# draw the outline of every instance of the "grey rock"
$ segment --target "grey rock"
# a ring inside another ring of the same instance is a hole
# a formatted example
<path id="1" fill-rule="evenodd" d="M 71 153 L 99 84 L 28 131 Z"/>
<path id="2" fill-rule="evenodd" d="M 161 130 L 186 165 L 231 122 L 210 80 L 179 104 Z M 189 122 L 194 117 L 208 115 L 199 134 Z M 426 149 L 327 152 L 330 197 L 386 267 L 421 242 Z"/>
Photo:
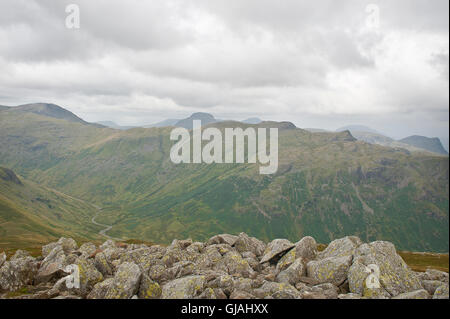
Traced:
<path id="1" fill-rule="evenodd" d="M 138 295 L 139 299 L 157 299 L 161 297 L 162 291 L 162 290 L 159 284 L 151 279 L 148 275 L 144 274 L 143 274 L 140 282 Z"/>
<path id="2" fill-rule="evenodd" d="M 281 271 L 276 277 L 276 281 L 282 283 L 288 283 L 292 285 L 293 285 L 297 284 L 300 280 L 300 278 L 304 276 L 306 273 L 306 268 L 304 265 L 303 260 L 302 258 L 298 258 L 285 270 Z"/>
<path id="3" fill-rule="evenodd" d="M 194 298 L 200 296 L 204 289 L 206 283 L 205 276 L 187 276 L 189 277 L 180 278 L 169 282 L 162 286 L 162 299 L 189 299 Z"/>
<path id="4" fill-rule="evenodd" d="M 354 236 L 348 236 L 343 238 L 334 240 L 328 245 L 326 249 L 318 254 L 318 258 L 323 259 L 325 258 L 336 257 L 352 256 L 355 252 L 358 247 L 363 243 L 358 237 Z"/>
<path id="5" fill-rule="evenodd" d="M 141 280 L 142 273 L 139 267 L 134 263 L 125 262 L 119 266 L 118 270 L 114 276 L 114 280 L 111 286 L 108 290 L 105 296 L 106 299 L 129 299 L 138 292 L 140 280 Z"/>
<path id="6" fill-rule="evenodd" d="M 264 243 L 261 241 L 253 237 L 249 237 L 248 235 L 244 233 L 240 233 L 235 243 L 234 242 L 234 247 L 236 247 L 237 251 L 241 253 L 246 252 L 250 252 L 254 253 L 257 257 L 261 256 L 264 252 L 266 247 Z"/>
<path id="7" fill-rule="evenodd" d="M 353 264 L 349 271 L 348 277 L 349 283 L 349 287 L 351 292 L 365 295 L 374 292 L 366 289 L 366 279 L 369 274 L 366 267 L 374 264 L 379 270 L 379 281 L 381 288 L 387 291 L 392 296 L 396 296 L 403 293 L 416 291 L 423 288 L 417 275 L 412 271 L 409 268 L 403 260 L 397 253 L 393 244 L 388 242 L 381 241 L 377 241 L 369 244 L 364 244 L 359 247 L 355 253 Z"/>
<path id="8" fill-rule="evenodd" d="M 449 299 L 449 287 L 448 283 L 447 283 L 437 288 L 433 296 L 433 299 Z"/>
<path id="9" fill-rule="evenodd" d="M 32 284 L 35 275 L 37 271 L 37 265 L 33 257 L 25 257 L 13 260 L 5 261 L 0 269 L 0 290 L 11 291 L 15 291 L 24 287 L 24 286 Z"/>
<path id="10" fill-rule="evenodd" d="M 95 244 L 91 243 L 83 243 L 78 250 L 81 254 L 82 257 L 87 258 L 92 255 L 97 251 L 97 248 Z"/>
<path id="11" fill-rule="evenodd" d="M 307 276 L 313 278 L 316 282 L 321 283 L 331 283 L 337 286 L 341 285 L 347 278 L 347 274 L 352 260 L 352 256 L 344 256 L 342 257 L 330 257 L 322 259 L 312 261 L 308 262 L 307 267 Z"/>
<path id="12" fill-rule="evenodd" d="M 5 252 L 2 252 L 0 255 L 0 269 L 4 263 L 5 262 L 7 258 Z"/>
<path id="13" fill-rule="evenodd" d="M 426 290 L 422 289 L 419 290 L 410 292 L 403 293 L 396 296 L 391 299 L 430 299 L 430 295 L 429 294 Z"/>
<path id="14" fill-rule="evenodd" d="M 263 263 L 268 262 L 276 258 L 280 258 L 283 254 L 295 246 L 289 241 L 285 239 L 276 239 L 274 240 L 268 244 L 265 250 L 260 262 Z"/>
<path id="15" fill-rule="evenodd" d="M 113 273 L 113 272 L 112 268 L 107 259 L 104 253 L 100 252 L 101 253 L 96 254 L 94 260 L 94 264 L 98 271 L 105 277 L 111 276 Z"/>
<path id="16" fill-rule="evenodd" d="M 307 236 L 305 237 L 304 237 L 299 241 L 295 244 L 295 258 L 302 258 L 305 260 L 312 260 L 316 258 L 318 252 L 317 251 L 317 244 L 314 238 L 310 237 L 311 236 Z"/>
<path id="17" fill-rule="evenodd" d="M 424 280 L 420 282 L 422 283 L 422 285 L 427 292 L 431 295 L 435 295 L 434 294 L 437 288 L 443 285 L 443 282 L 435 280 Z"/>
<path id="18" fill-rule="evenodd" d="M 219 234 L 221 235 L 217 235 L 210 238 L 207 243 L 208 245 L 219 244 L 227 244 L 231 246 L 233 246 L 238 238 L 238 236 L 227 234 Z"/>

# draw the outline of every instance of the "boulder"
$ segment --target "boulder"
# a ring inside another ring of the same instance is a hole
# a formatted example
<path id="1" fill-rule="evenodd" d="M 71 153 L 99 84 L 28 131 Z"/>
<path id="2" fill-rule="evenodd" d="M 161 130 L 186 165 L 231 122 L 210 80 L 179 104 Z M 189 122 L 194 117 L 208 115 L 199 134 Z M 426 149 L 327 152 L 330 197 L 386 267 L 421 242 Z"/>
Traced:
<path id="1" fill-rule="evenodd" d="M 430 295 L 434 295 L 436 289 L 443 285 L 443 282 L 435 280 L 422 280 L 421 282 L 423 287 Z"/>
<path id="2" fill-rule="evenodd" d="M 304 265 L 303 260 L 302 258 L 298 258 L 286 269 L 282 271 L 277 275 L 276 280 L 277 282 L 284 283 L 288 283 L 292 285 L 294 285 L 299 282 L 301 277 L 303 277 L 306 273 L 306 268 Z"/>
<path id="3" fill-rule="evenodd" d="M 419 273 L 418 276 L 421 280 L 434 280 L 448 283 L 449 281 L 449 274 L 446 272 L 441 271 L 433 269 L 427 269 L 426 272 L 423 273 Z"/>
<path id="4" fill-rule="evenodd" d="M 429 294 L 426 290 L 422 289 L 419 290 L 410 292 L 403 293 L 396 296 L 391 299 L 430 299 L 430 295 Z"/>
<path id="5" fill-rule="evenodd" d="M 30 257 L 25 257 L 19 258 L 13 260 L 5 261 L 0 269 L 0 290 L 11 291 L 15 291 L 24 287 L 24 286 L 32 284 L 34 278 L 37 272 L 37 264 L 34 258 Z"/>
<path id="6" fill-rule="evenodd" d="M 449 299 L 449 287 L 448 283 L 446 283 L 437 288 L 433 296 L 433 299 Z"/>
<path id="7" fill-rule="evenodd" d="M 278 272 L 282 271 L 286 269 L 296 260 L 297 256 L 296 249 L 291 249 L 285 254 L 281 258 L 278 262 L 276 268 Z"/>
<path id="8" fill-rule="evenodd" d="M 12 261 L 28 257 L 31 257 L 29 252 L 27 251 L 22 250 L 18 249 L 15 253 L 10 259 Z"/>
<path id="9" fill-rule="evenodd" d="M 141 280 L 142 273 L 139 267 L 135 263 L 125 262 L 120 265 L 117 271 L 114 276 L 114 280 L 112 284 L 108 290 L 105 296 L 106 299 L 129 299 L 138 292 L 140 280 Z"/>
<path id="10" fill-rule="evenodd" d="M 76 290 L 80 296 L 86 296 L 93 288 L 99 282 L 103 281 L 104 277 L 96 268 L 93 261 L 91 259 L 87 260 L 81 257 L 76 260 L 75 264 L 78 268 L 79 276 L 79 281 L 80 287 Z"/>
<path id="11" fill-rule="evenodd" d="M 162 290 L 159 284 L 151 279 L 148 275 L 144 274 L 143 273 L 139 287 L 138 295 L 139 299 L 157 299 L 161 297 L 162 291 Z"/>
<path id="12" fill-rule="evenodd" d="M 106 294 L 112 285 L 114 281 L 114 278 L 108 278 L 103 281 L 96 284 L 88 295 L 86 299 L 105 299 Z"/>
<path id="13" fill-rule="evenodd" d="M 87 258 L 92 255 L 97 251 L 97 248 L 95 244 L 91 243 L 83 243 L 78 250 L 81 254 L 82 257 Z"/>
<path id="14" fill-rule="evenodd" d="M 47 282 L 52 280 L 55 278 L 60 278 L 66 275 L 65 268 L 69 263 L 66 259 L 66 256 L 62 246 L 63 245 L 57 244 L 47 255 L 42 261 L 38 272 L 36 278 L 37 283 L 43 282 Z"/>
<path id="15" fill-rule="evenodd" d="M 294 243 L 293 245 L 289 240 L 283 239 L 275 239 L 267 245 L 267 246 L 261 259 L 260 263 L 263 263 L 271 261 L 274 259 L 278 259 L 285 253 L 289 250 L 294 247 Z"/>
<path id="16" fill-rule="evenodd" d="M 0 255 L 0 269 L 4 263 L 5 262 L 7 258 L 5 252 L 2 252 Z"/>
<path id="17" fill-rule="evenodd" d="M 65 254 L 68 254 L 78 249 L 78 246 L 75 240 L 71 238 L 67 238 L 63 237 L 58 240 L 57 244 L 62 246 L 60 247 L 62 247 Z"/>
<path id="18" fill-rule="evenodd" d="M 239 275 L 248 278 L 254 275 L 254 270 L 250 266 L 247 260 L 243 259 L 239 253 L 234 251 L 229 251 L 213 268 L 217 270 L 222 270 L 227 272 L 231 275 Z"/>
<path id="19" fill-rule="evenodd" d="M 111 276 L 113 273 L 113 272 L 112 268 L 103 252 L 99 252 L 101 253 L 96 254 L 94 258 L 94 264 L 98 271 L 105 277 Z"/>
<path id="20" fill-rule="evenodd" d="M 285 283 L 265 282 L 260 288 L 254 289 L 254 293 L 257 298 L 261 299 L 269 297 L 273 298 L 294 299 L 301 299 L 302 297 L 301 293 L 293 286 L 289 284 Z"/>
<path id="21" fill-rule="evenodd" d="M 246 252 L 250 252 L 254 253 L 257 257 L 261 256 L 264 252 L 266 247 L 264 243 L 261 241 L 253 237 L 249 237 L 248 235 L 244 233 L 240 233 L 234 244 L 234 246 L 237 250 L 237 251 L 241 253 Z"/>
<path id="22" fill-rule="evenodd" d="M 355 252 L 358 247 L 363 243 L 358 237 L 354 236 L 348 236 L 343 238 L 334 240 L 328 245 L 326 249 L 318 254 L 318 258 L 321 259 L 333 257 L 337 257 L 352 256 Z"/>
<path id="23" fill-rule="evenodd" d="M 109 248 L 117 248 L 116 245 L 115 241 L 110 239 L 106 241 L 101 245 L 100 245 L 99 249 L 103 251 Z"/>
<path id="24" fill-rule="evenodd" d="M 162 299 L 189 299 L 197 297 L 203 292 L 206 283 L 205 276 L 194 276 L 196 275 L 182 278 L 176 279 L 165 284 L 162 288 Z"/>
<path id="25" fill-rule="evenodd" d="M 217 235 L 210 238 L 207 243 L 208 245 L 221 244 L 227 244 L 231 246 L 233 246 L 238 238 L 238 236 L 227 234 L 219 234 L 221 235 Z"/>
<path id="26" fill-rule="evenodd" d="M 295 244 L 295 258 L 302 258 L 305 260 L 312 260 L 316 258 L 318 252 L 317 251 L 317 244 L 313 237 L 307 236 L 305 237 L 304 237 L 299 241 Z"/>
<path id="27" fill-rule="evenodd" d="M 337 286 L 341 285 L 347 278 L 347 274 L 352 260 L 352 256 L 343 256 L 341 257 L 330 257 L 322 259 L 312 261 L 308 262 L 307 267 L 307 276 L 313 278 L 316 282 L 321 283 L 331 283 Z"/>
<path id="28" fill-rule="evenodd" d="M 340 294 L 338 295 L 338 299 L 362 299 L 363 297 L 361 295 L 353 293 L 350 293 L 346 294 Z"/>
<path id="29" fill-rule="evenodd" d="M 367 268 L 377 269 L 377 276 L 381 287 L 385 290 L 392 296 L 396 296 L 403 293 L 416 291 L 423 288 L 417 275 L 412 271 L 409 268 L 403 260 L 397 253 L 393 244 L 388 242 L 381 241 L 377 241 L 369 244 L 362 244 L 355 252 L 355 256 L 352 267 L 350 268 L 348 276 L 349 282 L 349 287 L 351 292 L 361 294 L 364 290 L 364 286 L 366 283 L 366 279 L 369 274 Z"/>

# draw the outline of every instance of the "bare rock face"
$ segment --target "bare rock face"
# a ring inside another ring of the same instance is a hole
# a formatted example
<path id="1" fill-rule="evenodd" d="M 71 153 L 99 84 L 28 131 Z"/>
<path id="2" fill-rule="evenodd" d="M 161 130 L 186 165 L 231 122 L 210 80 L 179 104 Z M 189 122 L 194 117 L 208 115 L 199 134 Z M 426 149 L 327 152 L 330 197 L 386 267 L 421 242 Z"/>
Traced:
<path id="1" fill-rule="evenodd" d="M 449 299 L 448 273 L 430 269 L 422 273 L 412 272 L 389 242 L 378 241 L 365 244 L 356 237 L 351 236 L 335 240 L 322 252 L 317 252 L 317 242 L 311 237 L 304 237 L 294 244 L 284 239 L 276 239 L 267 244 L 242 232 L 239 236 L 224 234 L 214 236 L 204 243 L 191 240 L 173 240 L 170 246 L 116 243 L 110 239 L 98 247 L 90 242 L 79 246 L 71 238 L 63 238 L 42 247 L 42 257 L 33 258 L 25 251 L 19 250 L 8 260 L 5 253 L 0 253 L 0 299 L 13 295 L 21 299 L 180 299 L 346 299 Z"/>

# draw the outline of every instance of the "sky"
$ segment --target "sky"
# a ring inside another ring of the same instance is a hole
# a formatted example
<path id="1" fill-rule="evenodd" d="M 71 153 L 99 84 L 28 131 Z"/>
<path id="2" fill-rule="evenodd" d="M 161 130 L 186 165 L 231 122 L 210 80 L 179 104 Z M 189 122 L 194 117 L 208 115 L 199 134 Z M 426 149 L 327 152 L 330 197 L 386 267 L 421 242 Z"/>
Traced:
<path id="1" fill-rule="evenodd" d="M 208 112 L 221 119 L 243 119 L 256 116 L 264 120 L 291 121 L 299 127 L 333 129 L 352 124 L 366 125 L 396 139 L 416 134 L 440 138 L 448 150 L 449 108 L 449 0 L 318 0 L 314 1 L 288 0 L 197 0 L 193 1 L 179 0 L 1 0 L 0 5 L 0 104 L 9 106 L 38 102 L 56 103 L 90 122 L 110 120 L 122 125 L 140 125 L 153 123 L 169 118 L 183 118 L 194 112 Z M 79 28 L 74 28 L 74 10 L 65 11 L 70 3 L 79 7 Z"/>

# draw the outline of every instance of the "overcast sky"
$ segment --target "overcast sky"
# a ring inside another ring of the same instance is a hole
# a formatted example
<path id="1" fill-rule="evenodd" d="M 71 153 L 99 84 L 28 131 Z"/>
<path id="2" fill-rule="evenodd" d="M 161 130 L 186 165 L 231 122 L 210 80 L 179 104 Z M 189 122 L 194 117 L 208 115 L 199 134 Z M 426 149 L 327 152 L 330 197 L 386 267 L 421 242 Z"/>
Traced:
<path id="1" fill-rule="evenodd" d="M 293 121 L 299 127 L 317 127 L 331 129 L 350 124 L 365 124 L 395 138 L 416 134 L 440 137 L 448 147 L 449 109 L 449 0 L 443 0 L 317 0 L 313 1 L 287 0 L 149 0 L 70 0 L 1 0 L 0 5 L 0 105 L 15 105 L 34 102 L 50 102 L 63 106 L 88 121 L 111 120 L 123 125 L 149 124 L 168 118 L 182 118 L 195 111 L 209 112 L 220 118 L 242 119 L 255 116 L 265 119 Z M 80 6 L 80 29 L 66 28 L 66 6 L 72 2 Z"/>

